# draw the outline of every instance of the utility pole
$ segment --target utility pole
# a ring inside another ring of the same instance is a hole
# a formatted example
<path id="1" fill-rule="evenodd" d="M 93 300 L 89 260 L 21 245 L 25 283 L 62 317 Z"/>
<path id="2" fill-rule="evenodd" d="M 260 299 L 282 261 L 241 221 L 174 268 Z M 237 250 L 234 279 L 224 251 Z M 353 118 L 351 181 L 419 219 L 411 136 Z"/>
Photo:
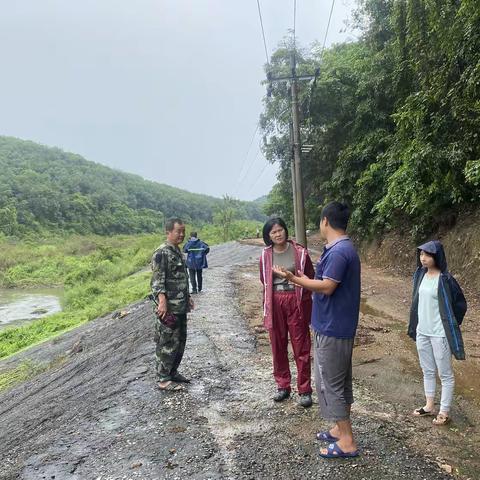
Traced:
<path id="1" fill-rule="evenodd" d="M 292 177 L 293 203 L 294 209 L 295 233 L 296 241 L 307 248 L 303 186 L 301 164 L 301 154 L 302 148 L 300 134 L 300 125 L 298 101 L 298 80 L 315 80 L 319 73 L 319 69 L 316 70 L 314 75 L 302 75 L 298 76 L 296 72 L 296 60 L 295 49 L 293 49 L 291 60 L 291 75 L 284 77 L 273 77 L 271 74 L 266 76 L 270 83 L 275 82 L 290 82 L 291 87 L 292 121 L 290 129 L 293 152 L 292 165 L 291 163 Z"/>
<path id="2" fill-rule="evenodd" d="M 292 181 L 292 192 L 293 196 L 292 198 L 293 204 L 294 218 L 294 222 L 295 228 L 298 223 L 297 202 L 297 188 L 295 178 L 296 180 L 295 167 L 295 156 L 293 147 L 294 143 L 293 122 L 290 122 L 290 143 L 291 147 L 290 152 L 291 177 Z"/>
<path id="3" fill-rule="evenodd" d="M 292 78 L 291 85 L 292 107 L 293 137 L 294 167 L 294 178 L 295 190 L 293 194 L 297 212 L 297 217 L 295 224 L 296 241 L 307 248 L 306 234 L 304 201 L 301 165 L 300 123 L 298 105 L 298 92 L 296 72 L 296 60 L 295 51 L 292 54 Z"/>

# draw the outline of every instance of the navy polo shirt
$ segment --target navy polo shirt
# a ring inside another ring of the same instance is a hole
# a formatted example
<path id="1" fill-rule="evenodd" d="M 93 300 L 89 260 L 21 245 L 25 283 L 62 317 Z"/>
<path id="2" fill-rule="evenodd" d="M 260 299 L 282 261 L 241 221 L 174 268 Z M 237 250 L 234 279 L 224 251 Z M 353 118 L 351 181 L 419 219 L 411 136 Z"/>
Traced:
<path id="1" fill-rule="evenodd" d="M 326 336 L 344 339 L 354 337 L 358 323 L 360 302 L 361 267 L 359 257 L 353 244 L 348 237 L 342 237 L 331 245 L 326 246 L 320 259 L 317 264 L 315 279 L 330 279 L 338 283 L 334 293 L 330 296 L 315 292 L 313 296 L 312 326 L 315 331 Z"/>

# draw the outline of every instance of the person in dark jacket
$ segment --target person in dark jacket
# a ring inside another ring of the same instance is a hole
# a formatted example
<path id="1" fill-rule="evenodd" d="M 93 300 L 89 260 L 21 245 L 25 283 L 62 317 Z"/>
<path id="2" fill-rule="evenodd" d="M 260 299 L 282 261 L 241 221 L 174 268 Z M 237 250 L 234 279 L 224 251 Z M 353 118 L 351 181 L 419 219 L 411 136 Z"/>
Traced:
<path id="1" fill-rule="evenodd" d="M 433 421 L 434 425 L 445 425 L 450 420 L 449 413 L 453 397 L 454 387 L 454 376 L 451 359 L 452 355 L 458 360 L 465 360 L 464 346 L 460 328 L 467 309 L 467 305 L 463 292 L 455 278 L 448 272 L 446 258 L 443 245 L 437 240 L 427 242 L 417 248 L 417 267 L 413 280 L 413 293 L 408 334 L 416 343 L 420 364 L 423 372 L 426 401 L 426 406 L 414 410 L 413 414 L 417 416 L 434 415 L 434 399 L 436 387 L 436 376 L 437 370 L 442 384 L 441 403 L 439 412 Z"/>
<path id="2" fill-rule="evenodd" d="M 196 232 L 192 232 L 190 238 L 182 250 L 187 254 L 187 265 L 193 294 L 195 294 L 202 291 L 203 283 L 203 269 L 208 268 L 207 259 L 206 257 L 210 250 L 207 244 L 199 239 Z"/>

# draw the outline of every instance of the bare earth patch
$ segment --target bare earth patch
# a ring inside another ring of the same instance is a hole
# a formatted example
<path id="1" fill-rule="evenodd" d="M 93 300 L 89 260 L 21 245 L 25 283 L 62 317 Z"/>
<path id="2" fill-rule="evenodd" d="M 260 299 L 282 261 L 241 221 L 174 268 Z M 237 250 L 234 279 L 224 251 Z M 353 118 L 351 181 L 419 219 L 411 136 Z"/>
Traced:
<path id="1" fill-rule="evenodd" d="M 423 405 L 423 383 L 414 342 L 406 334 L 411 292 L 411 279 L 379 268 L 372 268 L 362 264 L 362 300 L 361 313 L 354 354 L 354 374 L 357 396 L 357 400 L 354 406 L 354 415 L 360 413 L 382 419 L 384 426 L 398 432 L 403 439 L 407 448 L 420 453 L 439 464 L 443 470 L 452 472 L 463 478 L 480 478 L 480 409 L 480 343 L 477 339 L 480 313 L 476 300 L 469 298 L 470 309 L 462 327 L 468 358 L 465 362 L 454 361 L 456 377 L 456 393 L 452 414 L 452 423 L 445 427 L 434 427 L 431 423 L 431 418 L 416 418 L 411 415 L 413 409 Z M 236 271 L 235 280 L 240 307 L 256 336 L 259 347 L 264 354 L 271 356 L 268 335 L 263 329 L 261 284 L 258 279 L 258 265 L 250 265 Z M 319 245 L 314 244 L 313 259 L 318 258 Z"/>

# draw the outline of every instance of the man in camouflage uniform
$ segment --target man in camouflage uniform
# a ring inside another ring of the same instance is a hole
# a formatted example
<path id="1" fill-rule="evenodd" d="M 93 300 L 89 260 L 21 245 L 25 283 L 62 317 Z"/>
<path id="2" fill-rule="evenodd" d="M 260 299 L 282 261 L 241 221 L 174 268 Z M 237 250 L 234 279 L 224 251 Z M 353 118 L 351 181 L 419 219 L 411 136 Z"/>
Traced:
<path id="1" fill-rule="evenodd" d="M 157 373 L 159 380 L 159 388 L 163 390 L 175 391 L 184 389 L 178 382 L 190 382 L 187 378 L 180 374 L 177 370 L 183 356 L 187 337 L 187 314 L 193 307 L 189 292 L 188 273 L 183 255 L 178 246 L 184 241 L 185 233 L 185 227 L 181 219 L 173 218 L 166 221 L 166 241 L 153 253 L 152 266 L 153 273 L 151 281 L 152 294 L 157 304 L 155 326 L 156 358 Z"/>

